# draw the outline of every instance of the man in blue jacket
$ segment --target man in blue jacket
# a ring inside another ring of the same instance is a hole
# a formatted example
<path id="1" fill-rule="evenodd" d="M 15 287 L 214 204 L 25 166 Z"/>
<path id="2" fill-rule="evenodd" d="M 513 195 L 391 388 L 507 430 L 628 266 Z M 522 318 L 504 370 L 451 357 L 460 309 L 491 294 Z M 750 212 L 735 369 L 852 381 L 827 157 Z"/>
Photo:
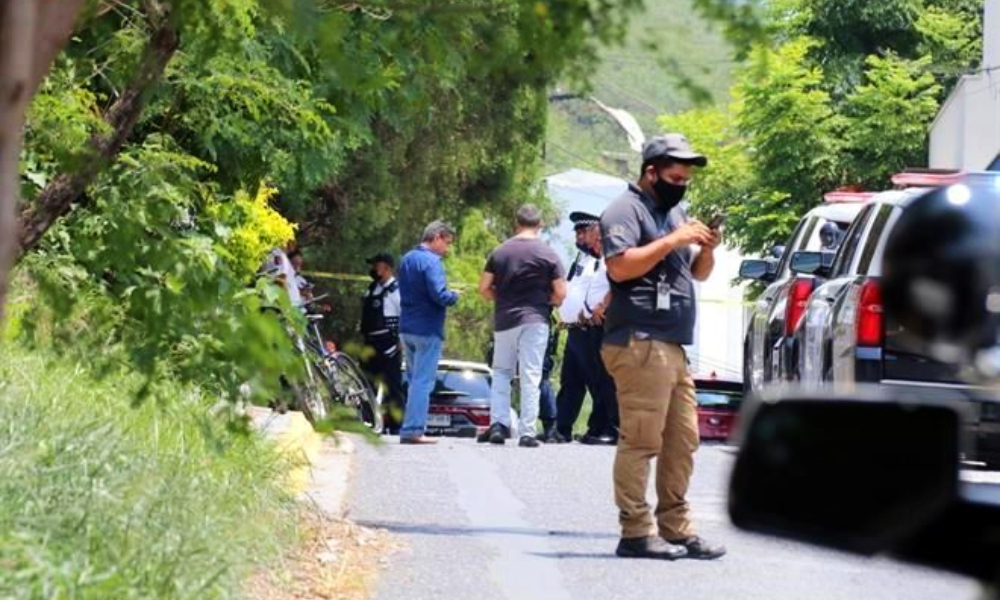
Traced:
<path id="1" fill-rule="evenodd" d="M 445 272 L 441 259 L 448 251 L 455 237 L 455 231 L 449 224 L 435 220 L 425 228 L 421 244 L 403 256 L 397 276 L 401 298 L 400 335 L 404 347 L 409 385 L 403 423 L 400 432 L 400 442 L 404 444 L 432 444 L 436 441 L 425 436 L 430 394 L 434 386 L 444 338 L 444 325 L 447 307 L 456 304 L 459 293 L 448 289 Z"/>

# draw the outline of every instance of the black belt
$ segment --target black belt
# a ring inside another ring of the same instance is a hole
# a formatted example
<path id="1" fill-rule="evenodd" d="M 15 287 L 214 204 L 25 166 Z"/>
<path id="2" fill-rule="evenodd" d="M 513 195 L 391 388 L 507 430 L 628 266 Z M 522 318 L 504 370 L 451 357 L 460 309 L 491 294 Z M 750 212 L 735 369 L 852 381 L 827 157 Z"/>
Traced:
<path id="1" fill-rule="evenodd" d="M 594 325 L 590 325 L 577 323 L 561 323 L 559 327 L 564 330 L 578 330 L 585 331 L 595 327 Z"/>

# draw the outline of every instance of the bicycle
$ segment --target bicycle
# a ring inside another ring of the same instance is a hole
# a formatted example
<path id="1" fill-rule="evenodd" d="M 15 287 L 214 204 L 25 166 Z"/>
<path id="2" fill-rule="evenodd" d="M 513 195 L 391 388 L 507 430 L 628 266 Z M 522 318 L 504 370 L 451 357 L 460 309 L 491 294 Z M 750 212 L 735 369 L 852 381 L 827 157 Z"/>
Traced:
<path id="1" fill-rule="evenodd" d="M 286 326 L 286 330 L 292 339 L 295 351 L 302 358 L 304 376 L 294 383 L 285 382 L 295 396 L 295 408 L 299 409 L 314 426 L 318 423 L 330 417 L 330 410 L 332 402 L 329 389 L 321 383 L 322 370 L 317 367 L 307 340 L 290 326 Z"/>
<path id="2" fill-rule="evenodd" d="M 335 349 L 325 341 L 318 325 L 325 317 L 320 314 L 306 314 L 309 336 L 305 341 L 305 345 L 315 368 L 320 375 L 333 401 L 342 404 L 355 412 L 359 420 L 375 433 L 382 433 L 384 425 L 380 401 L 357 362 L 347 354 Z M 326 297 L 320 296 L 307 302 L 306 306 Z"/>

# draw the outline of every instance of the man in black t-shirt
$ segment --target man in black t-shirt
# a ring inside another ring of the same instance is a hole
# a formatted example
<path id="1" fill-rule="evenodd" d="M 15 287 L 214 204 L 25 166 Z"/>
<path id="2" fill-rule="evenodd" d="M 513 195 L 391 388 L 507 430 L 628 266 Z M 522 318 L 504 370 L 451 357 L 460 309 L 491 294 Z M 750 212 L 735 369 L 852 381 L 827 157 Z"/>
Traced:
<path id="1" fill-rule="evenodd" d="M 540 388 L 544 365 L 544 357 L 549 338 L 549 323 L 552 306 L 560 304 L 565 296 L 566 285 L 562 266 L 557 254 L 540 238 L 541 212 L 532 205 L 524 205 L 516 214 L 517 234 L 496 248 L 490 255 L 481 278 L 479 291 L 487 299 L 495 302 L 493 368 L 491 398 L 491 423 L 488 435 L 490 443 L 503 444 L 510 433 L 511 380 L 517 370 L 520 380 L 520 447 L 535 447 L 539 444 L 534 424 L 538 416 Z"/>
<path id="2" fill-rule="evenodd" d="M 638 182 L 607 207 L 601 219 L 603 245 L 611 287 L 611 300 L 606 312 L 602 357 L 616 384 L 620 418 L 619 440 L 614 467 L 615 498 L 623 534 L 616 553 L 624 557 L 675 559 L 683 557 L 709 559 L 721 557 L 726 549 L 695 536 L 686 495 L 693 469 L 693 457 L 699 443 L 694 384 L 688 369 L 683 345 L 692 343 L 696 312 L 694 280 L 705 281 L 714 269 L 714 250 L 721 242 L 720 232 L 688 218 L 680 202 L 695 168 L 707 165 L 706 157 L 693 151 L 684 135 L 670 134 L 651 138 L 644 146 L 642 169 Z M 645 499 L 651 458 L 656 457 L 656 517 Z"/>

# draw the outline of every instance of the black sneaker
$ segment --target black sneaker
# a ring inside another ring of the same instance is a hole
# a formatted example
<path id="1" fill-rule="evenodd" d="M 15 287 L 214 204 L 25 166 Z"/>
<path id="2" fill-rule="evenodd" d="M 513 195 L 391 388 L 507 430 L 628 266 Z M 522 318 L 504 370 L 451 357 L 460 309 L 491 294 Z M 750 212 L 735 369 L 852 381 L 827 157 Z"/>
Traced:
<path id="1" fill-rule="evenodd" d="M 489 443 L 499 445 L 505 444 L 506 439 L 510 437 L 509 428 L 501 423 L 492 423 L 487 433 Z"/>
<path id="2" fill-rule="evenodd" d="M 687 538 L 675 540 L 665 540 L 670 544 L 679 546 L 685 548 L 687 552 L 686 557 L 694 559 L 710 560 L 717 559 L 725 555 L 727 551 L 725 547 L 721 545 L 714 545 L 699 537 L 692 536 Z"/>
<path id="3" fill-rule="evenodd" d="M 616 551 L 616 556 L 627 558 L 643 558 L 667 560 L 674 560 L 686 557 L 688 550 L 682 545 L 674 545 L 659 537 L 649 536 L 650 537 L 621 538 Z"/>
<path id="4" fill-rule="evenodd" d="M 519 447 L 539 447 L 540 443 L 538 439 L 534 436 L 522 436 L 519 441 Z"/>
<path id="5" fill-rule="evenodd" d="M 588 432 L 579 439 L 580 443 L 587 445 L 600 445 L 613 446 L 617 444 L 617 437 L 607 434 L 599 434 Z"/>

